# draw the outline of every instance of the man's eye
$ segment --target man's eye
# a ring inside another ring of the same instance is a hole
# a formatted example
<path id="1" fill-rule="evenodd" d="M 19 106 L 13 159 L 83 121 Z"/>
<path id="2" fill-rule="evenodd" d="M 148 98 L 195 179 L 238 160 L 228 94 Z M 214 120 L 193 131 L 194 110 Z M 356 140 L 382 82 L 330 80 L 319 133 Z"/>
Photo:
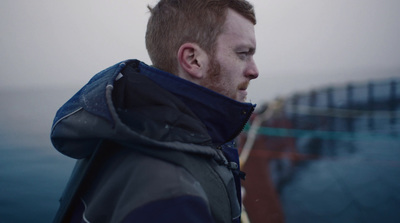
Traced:
<path id="1" fill-rule="evenodd" d="M 238 54 L 239 58 L 244 59 L 249 55 L 249 52 L 247 51 L 243 52 L 238 52 Z"/>

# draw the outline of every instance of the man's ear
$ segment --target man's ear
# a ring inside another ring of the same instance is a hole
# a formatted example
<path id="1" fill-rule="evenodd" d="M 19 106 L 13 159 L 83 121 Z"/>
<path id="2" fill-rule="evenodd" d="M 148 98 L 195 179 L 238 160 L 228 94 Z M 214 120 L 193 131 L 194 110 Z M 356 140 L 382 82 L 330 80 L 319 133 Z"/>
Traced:
<path id="1" fill-rule="evenodd" d="M 202 79 L 206 73 L 207 69 L 208 61 L 208 57 L 207 53 L 196 44 L 194 43 L 184 43 L 179 48 L 177 57 L 178 61 L 180 76 L 183 78 L 191 80 Z"/>

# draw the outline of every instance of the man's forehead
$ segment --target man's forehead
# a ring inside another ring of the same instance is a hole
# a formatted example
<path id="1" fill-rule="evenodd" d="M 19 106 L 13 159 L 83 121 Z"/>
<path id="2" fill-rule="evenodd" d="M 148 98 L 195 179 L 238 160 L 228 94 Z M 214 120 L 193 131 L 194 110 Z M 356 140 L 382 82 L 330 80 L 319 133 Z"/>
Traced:
<path id="1" fill-rule="evenodd" d="M 248 19 L 236 11 L 232 9 L 228 8 L 227 11 L 225 19 L 225 24 L 223 25 L 227 26 L 227 27 L 236 25 L 238 23 L 245 23 L 249 25 L 249 26 L 254 28 L 254 24 Z"/>
<path id="2" fill-rule="evenodd" d="M 242 31 L 226 30 L 221 33 L 219 37 L 219 42 L 224 43 L 228 43 L 228 42 L 233 44 L 235 48 L 256 48 L 256 40 L 254 32 L 254 28 L 252 31 L 246 31 L 248 32 Z"/>
<path id="3" fill-rule="evenodd" d="M 235 11 L 231 9 L 228 9 L 226 20 L 223 26 L 222 32 L 221 34 L 231 35 L 236 37 L 237 38 L 250 38 L 255 39 L 255 37 L 254 24 L 249 20 L 241 15 Z"/>

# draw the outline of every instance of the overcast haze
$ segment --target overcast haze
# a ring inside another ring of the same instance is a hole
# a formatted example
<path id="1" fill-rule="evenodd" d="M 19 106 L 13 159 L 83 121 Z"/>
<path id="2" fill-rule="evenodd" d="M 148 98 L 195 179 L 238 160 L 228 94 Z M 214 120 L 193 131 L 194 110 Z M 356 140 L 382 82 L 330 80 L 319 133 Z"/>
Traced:
<path id="1" fill-rule="evenodd" d="M 251 84 L 248 98 L 255 102 L 272 99 L 279 95 L 287 95 L 293 92 L 326 86 L 332 84 L 341 84 L 351 81 L 364 81 L 372 79 L 400 76 L 400 1 L 396 0 L 269 0 L 253 0 L 258 22 L 256 26 L 257 47 L 256 60 L 260 73 L 259 78 Z M 43 0 L 1 0 L 0 5 L 0 27 L 1 31 L 0 44 L 0 88 L 55 87 L 70 86 L 78 88 L 87 82 L 97 72 L 119 61 L 130 58 L 137 58 L 150 64 L 144 44 L 144 37 L 147 20 L 149 15 L 146 4 L 154 5 L 157 1 L 109 0 L 75 0 L 65 1 Z"/>

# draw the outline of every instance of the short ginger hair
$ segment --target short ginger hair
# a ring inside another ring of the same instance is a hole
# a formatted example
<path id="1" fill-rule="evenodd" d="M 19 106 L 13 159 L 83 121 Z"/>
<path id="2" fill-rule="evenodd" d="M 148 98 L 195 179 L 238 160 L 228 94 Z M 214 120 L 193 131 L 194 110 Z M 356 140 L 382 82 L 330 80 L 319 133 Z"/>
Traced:
<path id="1" fill-rule="evenodd" d="M 181 45 L 188 42 L 198 44 L 208 55 L 213 55 L 217 37 L 222 32 L 222 28 L 225 22 L 228 8 L 232 9 L 256 25 L 256 19 L 253 5 L 245 0 L 160 0 L 155 7 L 148 7 L 151 13 L 147 26 L 146 37 L 146 47 L 150 58 L 154 67 L 170 73 L 177 74 L 178 66 L 177 53 Z"/>

